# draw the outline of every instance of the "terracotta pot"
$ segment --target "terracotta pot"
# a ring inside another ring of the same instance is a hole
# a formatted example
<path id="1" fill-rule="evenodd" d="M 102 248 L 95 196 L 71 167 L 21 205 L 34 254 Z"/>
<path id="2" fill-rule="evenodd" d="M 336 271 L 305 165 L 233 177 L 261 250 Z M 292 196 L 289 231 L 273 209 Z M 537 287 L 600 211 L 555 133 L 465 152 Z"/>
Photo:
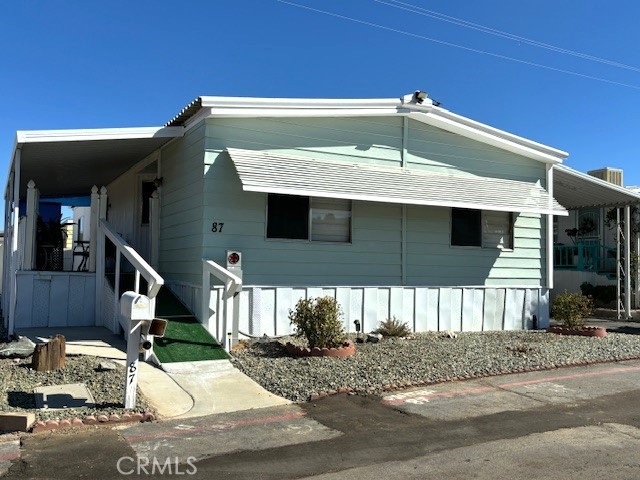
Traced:
<path id="1" fill-rule="evenodd" d="M 289 342 L 285 345 L 287 352 L 291 355 L 296 357 L 309 356 L 336 357 L 342 358 L 349 357 L 355 354 L 355 345 L 351 342 L 346 341 L 341 347 L 335 348 L 321 348 L 315 347 L 311 349 L 296 346 Z"/>
<path id="2" fill-rule="evenodd" d="M 564 335 L 594 336 L 595 337 L 605 337 L 607 334 L 605 327 L 586 327 L 578 328 L 556 327 L 550 327 L 546 329 L 548 333 L 552 333 Z"/>

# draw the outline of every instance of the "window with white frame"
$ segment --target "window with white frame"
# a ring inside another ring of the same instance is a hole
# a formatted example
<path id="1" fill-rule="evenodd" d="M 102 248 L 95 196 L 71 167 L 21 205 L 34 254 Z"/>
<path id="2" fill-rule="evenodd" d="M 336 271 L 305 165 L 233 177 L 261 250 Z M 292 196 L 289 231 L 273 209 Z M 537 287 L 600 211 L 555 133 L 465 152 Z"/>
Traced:
<path id="1" fill-rule="evenodd" d="M 296 239 L 325 242 L 347 243 L 351 241 L 351 223 L 352 209 L 351 200 L 323 198 L 315 198 L 276 194 L 268 194 L 267 207 L 267 238 L 282 239 Z"/>
<path id="2" fill-rule="evenodd" d="M 509 212 L 485 211 L 468 209 L 452 208 L 451 213 L 451 246 L 468 246 L 488 248 L 509 249 L 513 248 L 513 214 Z"/>

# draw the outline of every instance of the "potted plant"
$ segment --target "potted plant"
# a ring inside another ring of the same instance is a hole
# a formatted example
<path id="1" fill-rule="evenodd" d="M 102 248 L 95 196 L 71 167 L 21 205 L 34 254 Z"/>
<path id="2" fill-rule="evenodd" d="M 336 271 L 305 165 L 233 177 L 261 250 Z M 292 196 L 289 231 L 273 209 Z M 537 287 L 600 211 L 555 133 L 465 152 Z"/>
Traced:
<path id="1" fill-rule="evenodd" d="M 570 293 L 565 290 L 562 294 L 558 295 L 554 300 L 552 304 L 552 315 L 555 320 L 561 322 L 562 326 L 549 327 L 546 332 L 568 335 L 577 335 L 602 337 L 606 336 L 606 329 L 602 327 L 585 327 L 584 322 L 585 318 L 592 313 L 592 299 L 580 293 Z"/>
<path id="2" fill-rule="evenodd" d="M 287 351 L 293 356 L 316 356 L 347 357 L 355 354 L 355 347 L 353 343 L 348 341 L 340 320 L 341 310 L 337 302 L 334 298 L 326 296 L 313 299 L 302 299 L 298 301 L 294 310 L 290 310 L 289 319 L 296 329 L 296 336 L 306 339 L 308 347 L 299 347 L 289 342 L 286 346 Z"/>

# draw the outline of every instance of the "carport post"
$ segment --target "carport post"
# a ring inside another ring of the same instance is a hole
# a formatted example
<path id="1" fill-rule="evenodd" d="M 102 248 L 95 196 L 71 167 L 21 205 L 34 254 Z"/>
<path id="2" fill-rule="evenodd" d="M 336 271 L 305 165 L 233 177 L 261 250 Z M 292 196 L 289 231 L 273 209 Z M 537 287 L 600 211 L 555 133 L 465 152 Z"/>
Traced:
<path id="1" fill-rule="evenodd" d="M 624 301 L 625 317 L 627 319 L 631 318 L 631 257 L 631 208 L 628 203 L 625 207 L 625 230 L 624 234 L 625 240 L 624 244 L 625 252 L 625 285 L 624 289 L 625 295 Z"/>

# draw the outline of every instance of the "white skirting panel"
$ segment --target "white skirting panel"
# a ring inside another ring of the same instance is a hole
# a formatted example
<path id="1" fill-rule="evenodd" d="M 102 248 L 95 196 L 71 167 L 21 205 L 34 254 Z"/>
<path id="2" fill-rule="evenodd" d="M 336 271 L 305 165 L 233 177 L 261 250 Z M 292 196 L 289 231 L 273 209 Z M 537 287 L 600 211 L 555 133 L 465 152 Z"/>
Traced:
<path id="1" fill-rule="evenodd" d="M 354 332 L 354 321 L 359 320 L 365 333 L 378 327 L 379 322 L 393 316 L 408 324 L 414 332 L 453 330 L 460 331 L 516 330 L 533 328 L 533 314 L 537 317 L 538 329 L 549 326 L 549 301 L 548 290 L 544 288 L 450 287 L 260 287 L 245 286 L 240 295 L 240 333 L 253 336 L 290 334 L 292 330 L 287 316 L 299 299 L 327 295 L 337 298 L 342 310 L 345 331 Z M 210 332 L 217 336 L 218 315 L 221 311 L 221 289 L 212 289 Z"/>
<path id="2" fill-rule="evenodd" d="M 83 272 L 54 272 L 32 271 L 18 271 L 16 279 L 17 285 L 15 319 L 15 328 L 92 326 L 96 325 L 95 312 L 95 273 Z"/>

